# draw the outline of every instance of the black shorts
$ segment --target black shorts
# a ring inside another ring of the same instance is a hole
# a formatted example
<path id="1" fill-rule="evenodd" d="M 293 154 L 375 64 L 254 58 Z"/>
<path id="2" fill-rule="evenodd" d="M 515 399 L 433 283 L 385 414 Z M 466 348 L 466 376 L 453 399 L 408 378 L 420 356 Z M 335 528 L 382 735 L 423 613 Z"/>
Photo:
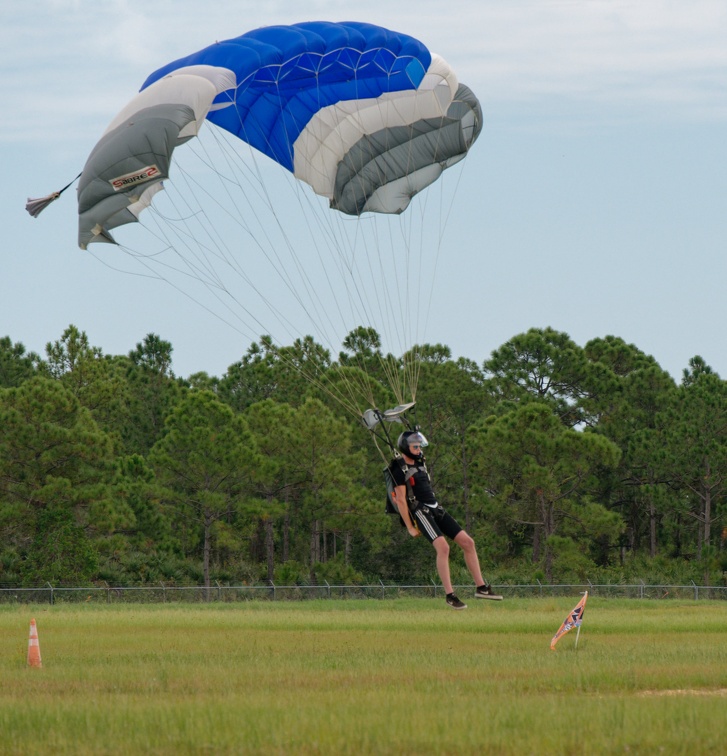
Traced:
<path id="1" fill-rule="evenodd" d="M 416 511 L 412 513 L 418 528 L 422 534 L 431 542 L 443 535 L 453 539 L 462 531 L 462 528 L 455 519 L 442 508 L 432 509 L 426 506 L 420 506 Z"/>

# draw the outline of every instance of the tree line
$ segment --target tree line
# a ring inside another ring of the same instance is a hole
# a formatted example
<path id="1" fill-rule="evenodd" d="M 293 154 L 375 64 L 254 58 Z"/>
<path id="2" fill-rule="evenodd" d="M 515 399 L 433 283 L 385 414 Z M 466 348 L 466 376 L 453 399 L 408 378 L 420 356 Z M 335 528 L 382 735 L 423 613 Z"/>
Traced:
<path id="1" fill-rule="evenodd" d="M 363 424 L 347 413 L 309 375 L 357 375 L 373 384 L 383 408 L 394 405 L 382 369 L 381 341 L 373 329 L 355 329 L 335 357 L 309 337 L 278 349 L 264 336 L 219 378 L 202 372 L 182 379 L 172 372 L 172 344 L 150 333 L 127 355 L 105 355 L 73 324 L 39 356 L 8 337 L 0 338 L 0 583 L 7 585 L 169 584 L 359 582 L 430 580 L 436 577 L 431 549 L 424 539 L 413 539 L 384 510 L 383 461 Z M 634 579 L 722 584 L 727 566 L 725 508 L 727 477 L 727 384 L 699 356 L 691 359 L 678 384 L 653 358 L 617 337 L 596 338 L 580 348 L 567 334 L 546 328 L 516 335 L 481 364 L 466 358 L 453 359 L 446 345 L 415 346 L 419 372 L 416 417 L 431 443 L 426 456 L 438 497 L 476 539 L 485 574 L 492 582 L 616 582 Z M 454 563 L 453 578 L 467 582 L 465 566 Z"/>

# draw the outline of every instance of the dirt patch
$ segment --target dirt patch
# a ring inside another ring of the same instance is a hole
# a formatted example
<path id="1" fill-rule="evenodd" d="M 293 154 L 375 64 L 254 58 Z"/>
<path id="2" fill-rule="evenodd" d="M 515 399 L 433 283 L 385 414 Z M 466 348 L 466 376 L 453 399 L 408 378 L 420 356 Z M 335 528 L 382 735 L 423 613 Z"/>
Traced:
<path id="1" fill-rule="evenodd" d="M 638 695 L 643 697 L 656 696 L 706 696 L 727 697 L 727 688 L 722 688 L 718 689 L 677 689 L 653 690 L 641 691 Z"/>

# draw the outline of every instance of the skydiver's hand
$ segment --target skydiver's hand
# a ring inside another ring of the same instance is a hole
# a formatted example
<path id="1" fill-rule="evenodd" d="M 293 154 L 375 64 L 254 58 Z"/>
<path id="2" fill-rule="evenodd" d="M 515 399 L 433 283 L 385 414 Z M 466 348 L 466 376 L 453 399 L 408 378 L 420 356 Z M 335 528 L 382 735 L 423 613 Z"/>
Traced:
<path id="1" fill-rule="evenodd" d="M 409 533 L 412 537 L 417 537 L 421 535 L 421 533 L 417 528 L 412 526 L 407 528 Z"/>

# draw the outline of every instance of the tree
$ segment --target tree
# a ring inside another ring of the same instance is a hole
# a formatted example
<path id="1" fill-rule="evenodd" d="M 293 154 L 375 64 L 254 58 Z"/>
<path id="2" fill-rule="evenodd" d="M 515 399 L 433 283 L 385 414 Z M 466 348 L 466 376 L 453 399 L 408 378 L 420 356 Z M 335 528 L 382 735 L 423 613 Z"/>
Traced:
<path id="1" fill-rule="evenodd" d="M 407 392 L 412 377 L 406 375 L 402 370 L 402 360 L 390 354 L 384 355 L 381 349 L 382 344 L 380 335 L 374 328 L 360 326 L 347 334 L 342 343 L 343 348 L 338 357 L 338 365 L 342 368 L 354 368 L 366 375 L 371 381 L 375 381 L 391 389 L 401 386 L 400 394 Z"/>
<path id="2" fill-rule="evenodd" d="M 478 428 L 474 440 L 476 465 L 483 484 L 492 496 L 508 506 L 514 523 L 531 527 L 533 536 L 533 562 L 543 561 L 546 579 L 553 580 L 553 562 L 557 555 L 556 544 L 561 550 L 566 546 L 562 540 L 564 520 L 577 524 L 583 534 L 612 536 L 621 527 L 618 516 L 584 496 L 592 477 L 600 467 L 612 467 L 617 464 L 621 451 L 604 437 L 591 432 L 579 432 L 565 427 L 546 405 L 531 401 L 500 417 L 491 417 Z M 571 537 L 566 543 L 575 544 Z"/>
<path id="3" fill-rule="evenodd" d="M 364 520 L 360 516 L 376 506 L 368 499 L 361 483 L 365 461 L 364 455 L 353 450 L 351 428 L 347 423 L 339 419 L 319 400 L 309 399 L 296 410 L 293 429 L 299 446 L 295 455 L 296 473 L 301 481 L 299 516 L 308 527 L 310 538 L 309 560 L 311 575 L 315 577 L 317 564 L 328 560 L 328 541 L 331 534 L 334 545 L 338 534 L 343 534 L 345 553 L 350 548 L 349 529 L 354 521 L 360 526 Z"/>
<path id="4" fill-rule="evenodd" d="M 296 460 L 300 441 L 294 429 L 296 411 L 289 405 L 267 399 L 250 406 L 244 416 L 259 453 L 259 463 L 255 470 L 253 478 L 255 490 L 264 502 L 260 518 L 264 530 L 267 579 L 272 582 L 275 568 L 274 537 L 274 525 L 276 517 L 283 516 L 282 541 L 282 562 L 288 561 L 290 546 L 290 507 L 296 491 L 301 483 L 301 473 Z"/>
<path id="5" fill-rule="evenodd" d="M 623 452 L 617 468 L 601 475 L 601 497 L 610 502 L 609 506 L 620 512 L 627 523 L 630 550 L 637 551 L 642 537 L 648 536 L 650 557 L 657 555 L 659 521 L 670 501 L 665 485 L 667 480 L 658 462 L 660 449 L 663 443 L 663 413 L 676 386 L 670 375 L 659 367 L 655 359 L 613 335 L 602 339 L 594 339 L 586 344 L 585 353 L 590 360 L 599 362 L 612 372 L 614 379 L 606 390 L 592 400 L 589 409 L 591 416 L 599 418 L 595 430 L 615 443 Z"/>
<path id="6" fill-rule="evenodd" d="M 291 347 L 276 347 L 270 336 L 263 336 L 258 343 L 253 343 L 240 361 L 230 366 L 219 383 L 218 394 L 221 399 L 240 412 L 254 403 L 270 398 L 296 406 L 302 402 L 315 382 L 330 365 L 330 355 L 308 335 L 303 339 L 297 339 Z"/>
<path id="7" fill-rule="evenodd" d="M 348 358 L 354 358 L 358 361 L 380 355 L 381 343 L 381 339 L 378 333 L 374 328 L 359 326 L 344 337 L 343 345 L 345 352 L 339 355 L 339 360 L 343 361 Z"/>
<path id="8" fill-rule="evenodd" d="M 7 388 L 19 386 L 24 381 L 34 376 L 41 360 L 34 352 L 27 353 L 23 344 L 19 343 L 13 343 L 9 337 L 1 337 L 0 342 L 0 388 Z"/>
<path id="9" fill-rule="evenodd" d="M 697 355 L 689 359 L 688 368 L 683 369 L 683 375 L 682 384 L 686 387 L 691 385 L 697 381 L 701 375 L 713 374 L 712 368 L 704 360 L 701 356 Z"/>
<path id="10" fill-rule="evenodd" d="M 592 339 L 584 347 L 585 356 L 592 362 L 598 362 L 606 366 L 615 374 L 619 376 L 627 376 L 637 371 L 657 366 L 657 362 L 653 357 L 646 354 L 633 344 L 628 344 L 622 339 L 611 334 L 605 337 Z"/>
<path id="11" fill-rule="evenodd" d="M 165 419 L 185 394 L 184 382 L 176 379 L 171 369 L 173 349 L 171 343 L 150 332 L 129 354 L 127 358 L 118 358 L 115 364 L 118 370 L 123 371 L 128 393 L 127 412 L 122 429 L 122 435 L 125 449 L 129 454 L 138 453 L 146 455 L 163 432 Z"/>
<path id="12" fill-rule="evenodd" d="M 24 555 L 24 579 L 28 581 L 65 580 L 82 581 L 91 578 L 96 566 L 95 550 L 90 537 L 104 522 L 111 528 L 125 520 L 125 513 L 109 496 L 108 482 L 110 474 L 112 445 L 110 438 L 99 429 L 88 411 L 73 394 L 56 381 L 36 376 L 17 388 L 0 390 L 0 497 L 5 543 Z"/>
<path id="13" fill-rule="evenodd" d="M 184 570 L 179 570 L 183 555 L 180 542 L 174 536 L 169 514 L 163 507 L 164 490 L 157 481 L 152 468 L 142 456 L 134 455 L 117 457 L 115 464 L 115 473 L 111 483 L 113 499 L 124 505 L 129 515 L 125 525 L 97 544 L 99 552 L 99 575 L 109 582 L 121 583 L 126 580 L 136 583 L 155 582 L 162 580 L 175 580 Z"/>
<path id="14" fill-rule="evenodd" d="M 201 537 L 204 584 L 209 590 L 213 527 L 217 523 L 244 511 L 253 473 L 259 462 L 253 440 L 244 420 L 208 391 L 196 391 L 190 393 L 174 410 L 167 420 L 164 434 L 151 450 L 150 459 L 156 469 L 159 481 L 167 487 L 169 502 L 177 516 L 190 522 Z"/>
<path id="15" fill-rule="evenodd" d="M 84 406 L 90 410 L 95 420 L 106 430 L 110 432 L 118 428 L 120 415 L 128 398 L 126 394 L 127 384 L 114 368 L 113 361 L 105 358 L 100 348 L 91 346 L 87 334 L 71 324 L 62 334 L 61 339 L 46 345 L 47 360 L 43 365 L 43 371 L 51 377 L 60 381 Z"/>
<path id="16" fill-rule="evenodd" d="M 199 371 L 187 377 L 184 383 L 187 387 L 198 390 L 207 390 L 216 393 L 220 382 L 219 378 L 215 376 L 210 376 L 206 371 Z"/>
<path id="17" fill-rule="evenodd" d="M 600 393 L 612 389 L 613 374 L 600 363 L 588 361 L 583 349 L 574 343 L 567 334 L 558 332 L 550 328 L 542 329 L 532 328 L 527 333 L 516 336 L 494 352 L 484 364 L 485 373 L 491 378 L 491 385 L 500 399 L 513 402 L 528 402 L 534 400 L 546 402 L 566 426 L 575 427 L 583 423 L 592 424 L 596 421 L 587 410 L 587 405 Z"/>
<path id="18" fill-rule="evenodd" d="M 727 383 L 710 370 L 700 370 L 698 375 L 682 384 L 674 394 L 670 406 L 665 410 L 664 419 L 666 428 L 665 441 L 660 454 L 663 474 L 669 476 L 674 486 L 689 494 L 695 503 L 690 515 L 699 523 L 696 548 L 698 557 L 702 557 L 706 548 L 708 553 L 712 544 L 712 526 L 721 520 L 724 508 L 724 498 L 727 491 Z"/>
<path id="19" fill-rule="evenodd" d="M 175 377 L 171 370 L 173 348 L 170 342 L 162 339 L 157 334 L 149 333 L 144 338 L 142 342 L 136 344 L 135 349 L 130 351 L 129 357 L 134 364 L 145 369 L 155 375 L 167 377 Z"/>

